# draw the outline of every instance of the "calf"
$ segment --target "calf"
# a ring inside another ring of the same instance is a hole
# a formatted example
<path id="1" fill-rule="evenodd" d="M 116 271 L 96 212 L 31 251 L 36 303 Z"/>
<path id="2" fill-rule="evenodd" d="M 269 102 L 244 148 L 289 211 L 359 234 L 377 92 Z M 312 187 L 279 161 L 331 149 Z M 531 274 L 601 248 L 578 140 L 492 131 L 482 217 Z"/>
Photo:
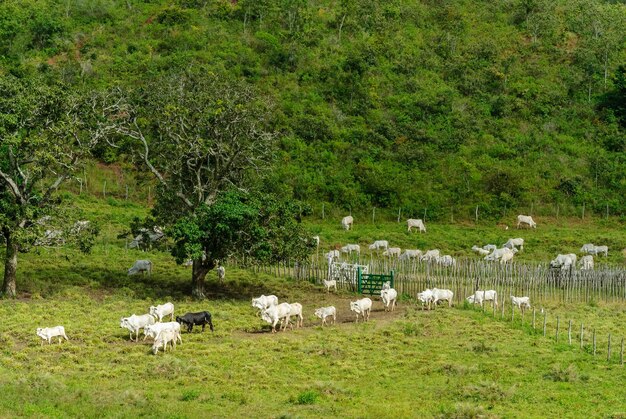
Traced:
<path id="1" fill-rule="evenodd" d="M 524 297 L 516 297 L 511 295 L 510 298 L 511 298 L 511 302 L 513 306 L 517 306 L 521 311 L 523 314 L 527 308 L 530 309 L 531 307 L 529 299 L 530 298 L 526 296 Z"/>
<path id="2" fill-rule="evenodd" d="M 355 253 L 360 254 L 360 246 L 357 244 L 348 244 L 342 247 L 341 247 L 340 251 L 343 253 L 352 254 L 352 252 L 357 252 Z"/>
<path id="3" fill-rule="evenodd" d="M 381 299 L 384 305 L 385 309 L 385 311 L 392 311 L 394 310 L 397 298 L 397 292 L 396 290 L 392 288 L 387 288 L 389 289 L 385 289 L 381 290 Z M 389 306 L 391 306 L 390 310 Z"/>
<path id="4" fill-rule="evenodd" d="M 330 307 L 325 307 L 319 308 L 315 310 L 315 316 L 316 316 L 322 320 L 322 325 L 323 327 L 326 322 L 326 317 L 332 317 L 334 325 L 336 322 L 336 308 L 333 306 L 328 306 Z"/>
<path id="5" fill-rule="evenodd" d="M 417 294 L 417 297 L 422 303 L 423 310 L 426 305 L 430 311 L 431 305 L 431 304 L 434 298 L 433 293 L 431 289 L 426 289 L 426 290 Z"/>
<path id="6" fill-rule="evenodd" d="M 167 344 L 170 343 L 173 350 L 176 346 L 176 341 L 180 333 L 176 332 L 177 331 L 171 329 L 167 329 L 160 332 L 156 338 L 154 343 L 152 347 L 152 350 L 155 355 L 158 353 L 158 349 L 162 347 L 164 352 L 168 351 L 167 350 Z"/>
<path id="7" fill-rule="evenodd" d="M 155 324 L 155 320 L 153 316 L 149 314 L 140 315 L 138 316 L 134 314 L 132 316 L 125 318 L 121 318 L 120 327 L 128 329 L 130 334 L 130 339 L 133 340 L 132 335 L 134 332 L 136 335 L 136 341 L 138 341 L 138 335 L 140 330 L 146 326 Z"/>
<path id="8" fill-rule="evenodd" d="M 490 250 L 486 250 L 475 245 L 472 248 L 472 250 L 478 253 L 479 255 L 484 256 L 488 255 L 490 252 Z"/>
<path id="9" fill-rule="evenodd" d="M 188 313 L 182 316 L 176 316 L 176 322 L 187 327 L 187 331 L 191 333 L 194 325 L 202 326 L 202 332 L 204 332 L 206 324 L 208 324 L 212 333 L 214 330 L 211 314 L 206 311 L 202 311 L 204 312 Z"/>
<path id="10" fill-rule="evenodd" d="M 158 319 L 159 322 L 161 322 L 163 317 L 170 315 L 172 322 L 174 319 L 174 305 L 170 302 L 161 305 L 151 306 L 149 310 L 150 315 L 151 315 Z"/>
<path id="11" fill-rule="evenodd" d="M 59 344 L 61 343 L 62 339 L 69 340 L 65 333 L 65 330 L 63 326 L 57 326 L 55 327 L 37 328 L 36 333 L 41 339 L 41 345 L 43 345 L 44 340 L 47 340 L 50 345 L 52 338 L 58 336 L 59 340 Z"/>
<path id="12" fill-rule="evenodd" d="M 148 336 L 156 340 L 156 339 L 161 332 L 165 330 L 174 330 L 177 334 L 177 338 L 182 345 L 182 337 L 180 333 L 181 328 L 179 322 L 167 322 L 163 323 L 156 323 L 152 325 L 148 325 L 144 327 L 144 342 Z"/>
<path id="13" fill-rule="evenodd" d="M 327 290 L 327 293 L 329 293 L 331 287 L 334 287 L 335 292 L 337 292 L 337 281 L 333 279 L 331 280 L 323 280 L 323 283 Z"/>
<path id="14" fill-rule="evenodd" d="M 152 262 L 149 260 L 138 260 L 136 261 L 135 261 L 132 267 L 128 269 L 127 274 L 129 275 L 133 275 L 139 273 L 143 273 L 147 272 L 149 276 L 151 275 L 152 267 Z"/>
<path id="15" fill-rule="evenodd" d="M 364 321 L 368 321 L 372 305 L 372 300 L 366 297 L 366 298 L 361 299 L 354 302 L 350 302 L 350 310 L 356 313 L 356 321 L 358 324 L 359 313 L 363 317 Z"/>
<path id="16" fill-rule="evenodd" d="M 223 283 L 225 276 L 225 269 L 223 266 L 219 266 L 216 270 L 217 275 L 219 283 Z"/>

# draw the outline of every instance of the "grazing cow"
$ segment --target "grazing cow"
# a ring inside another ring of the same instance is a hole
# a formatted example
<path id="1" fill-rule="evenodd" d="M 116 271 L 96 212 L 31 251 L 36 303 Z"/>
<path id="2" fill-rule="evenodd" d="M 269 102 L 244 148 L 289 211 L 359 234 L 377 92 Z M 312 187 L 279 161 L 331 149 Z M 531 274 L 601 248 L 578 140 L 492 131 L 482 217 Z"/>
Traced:
<path id="1" fill-rule="evenodd" d="M 315 316 L 316 316 L 322 320 L 322 326 L 327 323 L 326 322 L 326 317 L 332 317 L 334 325 L 336 322 L 336 308 L 333 306 L 328 306 L 330 307 L 325 307 L 319 308 L 315 310 Z"/>
<path id="2" fill-rule="evenodd" d="M 608 246 L 604 245 L 600 246 L 595 246 L 594 251 L 593 253 L 589 253 L 592 254 L 598 254 L 603 253 L 605 257 L 608 257 Z"/>
<path id="3" fill-rule="evenodd" d="M 473 295 L 467 297 L 467 301 L 473 304 L 479 303 L 482 307 L 485 301 L 492 301 L 493 305 L 497 308 L 498 307 L 497 294 L 496 290 L 477 290 Z"/>
<path id="4" fill-rule="evenodd" d="M 361 299 L 354 302 L 350 302 L 350 310 L 356 313 L 356 323 L 358 323 L 359 313 L 363 317 L 364 321 L 368 321 L 372 305 L 372 300 L 368 297 Z"/>
<path id="5" fill-rule="evenodd" d="M 508 261 L 508 260 L 512 259 L 513 255 L 519 250 L 515 249 L 502 248 L 500 249 L 496 249 L 491 253 L 484 258 L 484 260 L 489 261 L 494 261 L 499 260 L 505 255 L 507 255 L 505 259 Z"/>
<path id="6" fill-rule="evenodd" d="M 581 258 L 580 262 L 579 262 L 581 266 L 581 270 L 593 270 L 594 268 L 594 263 L 593 256 L 589 255 L 586 255 Z"/>
<path id="7" fill-rule="evenodd" d="M 223 283 L 225 276 L 225 270 L 224 266 L 221 266 L 221 265 L 217 267 L 216 271 L 219 283 Z"/>
<path id="8" fill-rule="evenodd" d="M 407 221 L 408 231 L 410 232 L 413 227 L 417 228 L 420 232 L 426 232 L 426 229 L 424 224 L 422 220 L 420 219 L 408 219 Z"/>
<path id="9" fill-rule="evenodd" d="M 519 229 L 521 224 L 527 224 L 529 227 L 536 228 L 536 224 L 532 218 L 531 216 L 522 215 L 518 215 L 517 220 L 517 228 Z"/>
<path id="10" fill-rule="evenodd" d="M 472 250 L 478 253 L 479 255 L 484 256 L 488 255 L 490 252 L 490 251 L 479 247 L 475 245 L 472 248 Z"/>
<path id="11" fill-rule="evenodd" d="M 135 261 L 132 267 L 128 269 L 127 275 L 133 275 L 139 273 L 143 273 L 147 272 L 150 277 L 152 270 L 152 262 L 149 260 L 139 260 Z"/>
<path id="12" fill-rule="evenodd" d="M 555 259 L 550 262 L 550 268 L 560 268 L 563 270 L 565 270 L 575 266 L 578 257 L 574 254 L 559 254 Z"/>
<path id="13" fill-rule="evenodd" d="M 436 263 L 442 266 L 448 267 L 457 265 L 456 264 L 456 260 L 450 255 L 446 255 L 439 257 L 435 258 Z"/>
<path id="14" fill-rule="evenodd" d="M 151 230 L 144 228 L 140 228 L 139 231 L 140 234 L 135 237 L 128 246 L 130 248 L 141 248 L 144 241 L 144 238 L 147 238 L 148 246 L 152 243 L 160 240 L 165 236 L 161 228 L 155 225 Z"/>
<path id="15" fill-rule="evenodd" d="M 134 332 L 136 335 L 136 341 L 138 341 L 139 331 L 146 326 L 155 324 L 155 318 L 151 314 L 137 315 L 133 314 L 132 316 L 125 318 L 121 318 L 120 327 L 128 329 L 130 334 L 130 339 L 133 340 L 132 335 Z"/>
<path id="16" fill-rule="evenodd" d="M 331 280 L 323 280 L 323 283 L 327 290 L 327 293 L 329 293 L 331 287 L 334 287 L 334 291 L 337 292 L 337 281 L 333 279 Z"/>
<path id="17" fill-rule="evenodd" d="M 287 323 L 289 323 L 289 319 L 292 317 L 296 317 L 296 328 L 303 327 L 303 321 L 302 306 L 301 304 L 296 302 L 297 303 L 292 303 L 290 304 L 291 308 L 289 315 L 287 319 Z M 293 330 L 293 327 L 290 323 L 290 325 Z"/>
<path id="18" fill-rule="evenodd" d="M 580 250 L 581 253 L 591 253 L 595 251 L 595 245 L 591 243 L 587 243 L 582 246 Z"/>
<path id="19" fill-rule="evenodd" d="M 158 334 L 152 347 L 153 354 L 157 354 L 159 348 L 163 347 L 163 351 L 166 352 L 167 350 L 167 344 L 170 343 L 171 348 L 174 349 L 176 348 L 176 340 L 180 337 L 180 333 L 172 329 L 167 329 L 162 331 Z"/>
<path id="20" fill-rule="evenodd" d="M 484 245 L 483 248 L 484 249 L 488 251 L 492 251 L 497 249 L 497 246 L 493 244 L 486 244 L 488 245 Z"/>
<path id="21" fill-rule="evenodd" d="M 509 240 L 502 246 L 505 248 L 513 249 L 520 246 L 520 250 L 523 250 L 524 243 L 524 239 L 522 238 L 509 238 Z"/>
<path id="22" fill-rule="evenodd" d="M 286 325 L 289 321 L 290 314 L 292 309 L 291 305 L 287 303 L 282 303 L 278 305 L 273 305 L 261 311 L 261 318 L 268 323 L 272 325 L 272 333 L 276 333 L 276 326 L 280 320 L 281 323 L 281 328 L 283 331 L 286 327 Z"/>
<path id="23" fill-rule="evenodd" d="M 419 258 L 422 254 L 423 253 L 421 250 L 415 249 L 407 249 L 400 255 L 399 259 L 402 260 L 406 260 L 415 259 Z"/>
<path id="24" fill-rule="evenodd" d="M 360 254 L 360 246 L 357 244 L 347 244 L 340 249 L 342 254 L 343 253 L 352 254 L 352 252 L 357 252 L 355 253 Z"/>
<path id="25" fill-rule="evenodd" d="M 390 288 L 388 289 L 382 289 L 381 292 L 381 301 L 382 301 L 385 308 L 385 311 L 394 311 L 397 298 L 397 292 L 394 288 Z M 390 308 L 388 307 L 391 306 Z"/>
<path id="26" fill-rule="evenodd" d="M 438 301 L 447 301 L 450 308 L 452 306 L 453 296 L 454 295 L 452 291 L 447 289 L 442 289 L 432 288 L 434 289 L 430 290 L 432 295 L 432 301 L 435 308 L 436 308 Z"/>
<path id="27" fill-rule="evenodd" d="M 161 305 L 151 306 L 149 310 L 150 315 L 151 315 L 158 319 L 159 322 L 161 322 L 163 317 L 170 315 L 172 322 L 174 319 L 174 305 L 170 302 Z"/>
<path id="28" fill-rule="evenodd" d="M 422 303 L 423 310 L 426 304 L 427 306 L 430 311 L 431 305 L 431 304 L 434 298 L 433 293 L 431 289 L 426 289 L 426 290 L 417 294 L 417 297 Z"/>
<path id="29" fill-rule="evenodd" d="M 382 253 L 382 256 L 397 257 L 399 257 L 401 253 L 401 248 L 397 247 L 390 247 Z"/>
<path id="30" fill-rule="evenodd" d="M 165 330 L 173 330 L 177 333 L 177 337 L 182 345 L 182 338 L 180 333 L 181 327 L 178 322 L 167 322 L 163 323 L 156 323 L 152 325 L 148 325 L 144 327 L 144 342 L 148 336 L 156 340 L 156 339 L 161 332 Z"/>
<path id="31" fill-rule="evenodd" d="M 353 217 L 351 216 L 345 216 L 347 217 L 343 217 L 341 222 L 343 230 L 350 230 L 353 224 Z"/>
<path id="32" fill-rule="evenodd" d="M 374 250 L 387 249 L 389 245 L 387 240 L 376 240 L 375 242 L 368 246 L 369 250 Z"/>
<path id="33" fill-rule="evenodd" d="M 432 261 L 436 261 L 437 258 L 440 257 L 440 251 L 437 249 L 432 249 L 434 250 L 429 250 L 420 257 L 420 261 L 425 261 L 429 262 Z"/>
<path id="34" fill-rule="evenodd" d="M 260 310 L 258 311 L 262 311 L 272 306 L 278 305 L 278 298 L 274 295 L 270 295 L 266 296 L 262 295 L 257 298 L 252 298 L 251 306 Z M 259 313 L 257 311 L 257 316 Z"/>
<path id="35" fill-rule="evenodd" d="M 517 306 L 521 311 L 523 314 L 525 311 L 525 309 L 530 309 L 531 307 L 529 299 L 530 298 L 526 296 L 524 297 L 516 297 L 511 295 L 510 298 L 511 298 L 511 302 L 513 306 Z"/>
<path id="36" fill-rule="evenodd" d="M 59 344 L 61 343 L 62 339 L 69 340 L 65 333 L 65 330 L 63 326 L 54 326 L 56 327 L 37 328 L 36 333 L 41 339 L 41 346 L 46 339 L 50 345 L 53 337 L 59 337 Z"/>
<path id="37" fill-rule="evenodd" d="M 212 318 L 210 313 L 206 311 L 201 312 L 187 313 L 182 316 L 176 316 L 176 322 L 187 327 L 187 331 L 191 333 L 194 325 L 202 326 L 202 332 L 204 332 L 206 324 L 208 324 L 212 333 L 214 331 L 214 327 L 212 322 Z"/>

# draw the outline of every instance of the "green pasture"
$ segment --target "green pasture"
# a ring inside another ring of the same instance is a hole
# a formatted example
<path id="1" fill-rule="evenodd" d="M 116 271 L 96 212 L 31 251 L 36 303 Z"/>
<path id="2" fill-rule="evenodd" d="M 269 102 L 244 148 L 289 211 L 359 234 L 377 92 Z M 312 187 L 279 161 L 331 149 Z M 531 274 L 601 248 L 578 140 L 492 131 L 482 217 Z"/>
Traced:
<path id="1" fill-rule="evenodd" d="M 357 296 L 344 292 L 328 295 L 318 286 L 229 267 L 224 285 L 219 285 L 213 272 L 208 277 L 208 300 L 200 302 L 189 299 L 190 268 L 177 266 L 167 252 L 126 250 L 125 240 L 116 238 L 132 218 L 147 213 L 141 206 L 117 200 L 100 201 L 85 196 L 74 199 L 76 211 L 85 218 L 98 220 L 103 231 L 91 254 L 83 255 L 70 248 L 40 249 L 20 256 L 17 300 L 0 300 L 0 357 L 0 416 L 216 417 L 622 417 L 626 412 L 623 384 L 626 371 L 619 363 L 619 348 L 626 312 L 623 305 L 601 303 L 566 305 L 555 301 L 542 307 L 548 312 L 548 336 L 543 337 L 540 330 L 531 329 L 529 312 L 522 323 L 518 312 L 512 324 L 508 307 L 504 319 L 465 305 L 422 312 L 412 299 L 403 299 L 395 313 L 385 313 L 376 297 L 370 323 L 354 324 L 348 302 Z M 312 233 L 321 235 L 324 249 L 340 244 L 385 238 L 402 247 L 438 248 L 459 256 L 474 243 L 492 242 L 518 236 L 527 238 L 527 248 L 519 257 L 530 260 L 549 256 L 556 248 L 567 250 L 588 241 L 607 243 L 613 250 L 623 246 L 623 228 L 618 224 L 549 222 L 539 219 L 537 231 L 504 231 L 489 225 L 430 225 L 426 234 L 406 233 L 404 224 L 391 223 L 369 224 L 356 222 L 353 232 L 342 231 L 338 222 L 315 223 L 305 220 Z M 149 305 L 173 301 L 178 312 L 209 310 L 217 330 L 183 334 L 183 344 L 167 354 L 151 355 L 149 342 L 130 342 L 127 331 L 119 327 L 120 317 L 147 312 Z M 305 310 L 305 328 L 272 334 L 250 307 L 251 296 L 273 293 L 282 301 L 301 302 Z M 71 341 L 42 347 L 34 329 L 63 324 Z M 313 309 L 334 303 L 340 313 L 337 325 L 321 329 Z M 155 265 L 153 276 L 126 276 L 126 269 L 139 258 L 150 258 Z M 579 349 L 577 338 L 581 321 L 586 325 L 585 349 Z M 590 354 L 591 327 L 598 331 L 597 356 Z M 613 333 L 613 357 L 606 362 L 606 334 Z M 574 345 L 567 345 L 567 320 L 574 320 Z M 561 336 L 558 344 L 554 342 L 555 315 L 561 318 Z M 624 263 L 619 252 L 611 250 L 609 262 Z"/>

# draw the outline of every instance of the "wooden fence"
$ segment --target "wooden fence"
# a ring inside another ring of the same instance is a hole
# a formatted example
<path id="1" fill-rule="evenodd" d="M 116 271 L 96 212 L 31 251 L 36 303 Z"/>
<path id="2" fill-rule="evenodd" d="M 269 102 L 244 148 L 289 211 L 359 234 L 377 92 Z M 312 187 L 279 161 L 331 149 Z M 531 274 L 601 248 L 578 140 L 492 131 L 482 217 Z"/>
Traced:
<path id="1" fill-rule="evenodd" d="M 508 300 L 510 295 L 521 296 L 529 296 L 534 305 L 541 304 L 546 301 L 574 302 L 619 302 L 626 301 L 626 271 L 623 267 L 597 265 L 595 270 L 588 271 L 551 269 L 547 264 L 532 265 L 521 263 L 503 264 L 471 259 L 459 259 L 454 266 L 446 267 L 431 263 L 423 263 L 413 260 L 403 261 L 397 260 L 371 259 L 367 261 L 359 260 L 358 264 L 369 266 L 369 273 L 375 274 L 388 273 L 393 269 L 395 277 L 395 287 L 399 293 L 413 297 L 424 289 L 433 287 L 451 289 L 455 296 L 455 303 L 462 303 L 463 299 L 478 289 L 494 289 L 498 292 L 500 300 Z M 326 262 L 313 259 L 306 262 L 285 261 L 271 266 L 250 265 L 249 268 L 279 277 L 310 281 L 320 285 L 323 279 L 328 279 L 332 272 Z M 355 284 L 350 277 L 337 282 L 340 288 L 355 290 Z M 242 263 L 236 260 L 229 260 L 230 265 L 245 267 Z"/>

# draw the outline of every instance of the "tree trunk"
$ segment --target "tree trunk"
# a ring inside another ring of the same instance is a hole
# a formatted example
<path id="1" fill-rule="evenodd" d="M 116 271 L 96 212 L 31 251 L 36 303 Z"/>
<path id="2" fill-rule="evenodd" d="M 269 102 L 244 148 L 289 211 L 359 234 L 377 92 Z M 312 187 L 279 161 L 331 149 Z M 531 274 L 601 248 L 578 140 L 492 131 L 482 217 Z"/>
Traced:
<path id="1" fill-rule="evenodd" d="M 18 245 L 11 239 L 11 235 L 5 232 L 6 246 L 5 267 L 4 274 L 3 295 L 12 298 L 16 297 L 16 277 L 17 265 Z"/>
<path id="2" fill-rule="evenodd" d="M 198 259 L 193 261 L 192 274 L 192 297 L 199 299 L 205 299 L 206 295 L 204 294 L 204 290 L 205 278 L 208 273 L 215 265 L 214 261 Z"/>

